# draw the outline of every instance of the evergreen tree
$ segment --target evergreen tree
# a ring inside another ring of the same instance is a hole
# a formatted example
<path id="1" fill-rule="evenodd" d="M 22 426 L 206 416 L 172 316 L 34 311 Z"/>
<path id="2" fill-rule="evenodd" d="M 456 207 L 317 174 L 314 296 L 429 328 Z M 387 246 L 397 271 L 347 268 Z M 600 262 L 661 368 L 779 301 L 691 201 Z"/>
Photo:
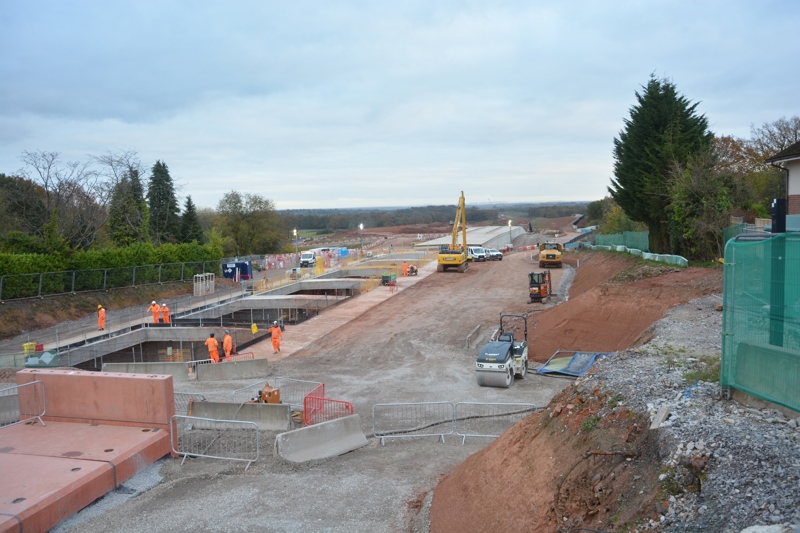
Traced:
<path id="1" fill-rule="evenodd" d="M 184 207 L 184 211 L 181 217 L 181 224 L 180 241 L 186 243 L 194 241 L 198 243 L 202 244 L 203 240 L 203 231 L 197 214 L 196 207 L 191 198 L 191 196 L 187 196 Z"/>
<path id="2" fill-rule="evenodd" d="M 137 170 L 131 169 L 113 186 L 109 208 L 108 233 L 112 241 L 119 246 L 126 246 L 138 242 L 144 242 L 148 241 L 149 229 L 143 223 L 145 217 L 144 210 L 146 206 L 141 181 Z"/>
<path id="3" fill-rule="evenodd" d="M 149 209 L 151 234 L 156 244 L 176 241 L 180 230 L 180 220 L 178 215 L 179 211 L 173 183 L 167 165 L 161 161 L 157 161 L 152 169 L 147 195 Z"/>
<path id="4" fill-rule="evenodd" d="M 614 179 L 608 189 L 612 197 L 630 219 L 645 223 L 650 231 L 650 251 L 665 253 L 673 250 L 673 243 L 670 237 L 670 217 L 669 174 L 674 165 L 684 165 L 693 154 L 708 149 L 713 141 L 713 133 L 708 131 L 708 122 L 705 116 L 696 114 L 697 103 L 693 104 L 678 92 L 676 86 L 667 79 L 657 79 L 652 75 L 642 94 L 636 91 L 637 104 L 630 109 L 630 118 L 625 120 L 623 129 L 614 141 Z"/>

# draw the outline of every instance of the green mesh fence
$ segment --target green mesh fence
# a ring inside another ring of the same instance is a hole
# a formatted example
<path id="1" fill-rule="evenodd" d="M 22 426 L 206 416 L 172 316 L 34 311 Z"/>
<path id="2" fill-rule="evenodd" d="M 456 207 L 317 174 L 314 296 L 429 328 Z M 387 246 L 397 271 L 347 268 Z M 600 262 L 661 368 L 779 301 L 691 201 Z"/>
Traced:
<path id="1" fill-rule="evenodd" d="M 743 235 L 727 242 L 725 249 L 721 382 L 721 386 L 735 388 L 757 397 L 800 411 L 800 233 L 788 233 L 759 241 L 757 236 Z"/>
<path id="2" fill-rule="evenodd" d="M 727 243 L 730 239 L 734 238 L 743 232 L 748 225 L 743 223 L 728 227 L 723 229 L 723 243 Z"/>
<path id="3" fill-rule="evenodd" d="M 616 234 L 602 235 L 600 234 L 596 235 L 596 245 L 613 246 L 622 245 L 632 249 L 637 249 L 645 252 L 649 252 L 649 232 L 625 232 Z"/>

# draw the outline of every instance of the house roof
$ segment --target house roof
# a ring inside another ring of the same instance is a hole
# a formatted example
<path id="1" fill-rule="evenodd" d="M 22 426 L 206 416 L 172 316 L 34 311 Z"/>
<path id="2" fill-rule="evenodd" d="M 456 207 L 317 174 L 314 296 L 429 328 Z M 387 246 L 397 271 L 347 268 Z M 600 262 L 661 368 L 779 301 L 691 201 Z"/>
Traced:
<path id="1" fill-rule="evenodd" d="M 766 160 L 766 163 L 772 163 L 789 160 L 800 159 L 800 142 L 796 142 L 778 153 L 770 158 Z"/>

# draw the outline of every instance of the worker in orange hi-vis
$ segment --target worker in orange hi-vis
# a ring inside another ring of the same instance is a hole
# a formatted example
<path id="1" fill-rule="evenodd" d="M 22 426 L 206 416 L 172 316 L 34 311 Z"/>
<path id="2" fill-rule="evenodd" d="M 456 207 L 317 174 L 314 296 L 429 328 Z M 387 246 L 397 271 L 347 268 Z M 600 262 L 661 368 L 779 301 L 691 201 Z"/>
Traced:
<path id="1" fill-rule="evenodd" d="M 403 275 L 406 276 L 408 276 L 408 266 L 407 262 L 404 261 L 402 264 Z"/>
<path id="2" fill-rule="evenodd" d="M 269 328 L 269 331 L 271 336 L 274 353 L 280 352 L 280 343 L 282 336 L 282 331 L 277 321 L 274 321 L 273 326 Z"/>
<path id="3" fill-rule="evenodd" d="M 153 322 L 154 324 L 158 324 L 159 322 L 160 306 L 154 301 L 152 301 L 150 306 L 147 310 L 152 313 L 153 318 Z"/>
<path id="4" fill-rule="evenodd" d="M 232 338 L 229 333 L 229 330 L 225 330 L 224 334 L 223 343 L 223 348 L 227 362 L 231 360 L 231 352 L 233 347 L 233 343 Z"/>
<path id="5" fill-rule="evenodd" d="M 210 357 L 213 363 L 219 363 L 220 361 L 218 350 L 219 342 L 214 338 L 215 334 L 211 332 L 209 337 L 204 344 L 208 347 Z"/>
<path id="6" fill-rule="evenodd" d="M 166 303 L 162 303 L 160 307 L 160 311 L 162 319 L 163 324 L 170 324 L 170 321 L 169 308 Z"/>
<path id="7" fill-rule="evenodd" d="M 105 326 L 106 314 L 106 312 L 102 305 L 98 305 L 98 330 L 104 330 Z"/>

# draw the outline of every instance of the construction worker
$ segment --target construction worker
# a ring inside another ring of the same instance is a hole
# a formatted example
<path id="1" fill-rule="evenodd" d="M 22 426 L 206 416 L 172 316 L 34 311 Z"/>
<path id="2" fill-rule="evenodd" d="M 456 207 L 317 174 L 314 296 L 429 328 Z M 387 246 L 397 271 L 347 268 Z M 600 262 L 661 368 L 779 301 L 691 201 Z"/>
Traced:
<path id="1" fill-rule="evenodd" d="M 402 264 L 403 276 L 406 277 L 408 276 L 408 265 L 406 261 L 405 260 Z"/>
<path id="2" fill-rule="evenodd" d="M 106 312 L 102 305 L 98 305 L 98 330 L 102 331 L 105 328 Z"/>
<path id="3" fill-rule="evenodd" d="M 152 313 L 153 319 L 153 323 L 158 325 L 159 321 L 160 307 L 156 302 L 157 301 L 152 301 L 150 306 L 147 310 Z"/>
<path id="4" fill-rule="evenodd" d="M 207 347 L 209 351 L 210 358 L 212 359 L 212 363 L 219 363 L 220 361 L 218 350 L 219 342 L 214 338 L 215 334 L 212 332 L 209 337 L 204 343 Z"/>
<path id="5" fill-rule="evenodd" d="M 233 344 L 232 338 L 229 333 L 229 330 L 225 330 L 224 334 L 223 343 L 223 348 L 227 361 L 231 361 L 231 355 Z"/>
<path id="6" fill-rule="evenodd" d="M 275 354 L 280 352 L 280 343 L 282 336 L 282 331 L 277 321 L 274 321 L 273 326 L 269 328 L 269 331 L 271 336 L 273 349 Z"/>
<path id="7" fill-rule="evenodd" d="M 160 311 L 162 319 L 163 324 L 170 324 L 170 322 L 169 309 L 166 303 L 162 303 L 160 307 Z"/>

